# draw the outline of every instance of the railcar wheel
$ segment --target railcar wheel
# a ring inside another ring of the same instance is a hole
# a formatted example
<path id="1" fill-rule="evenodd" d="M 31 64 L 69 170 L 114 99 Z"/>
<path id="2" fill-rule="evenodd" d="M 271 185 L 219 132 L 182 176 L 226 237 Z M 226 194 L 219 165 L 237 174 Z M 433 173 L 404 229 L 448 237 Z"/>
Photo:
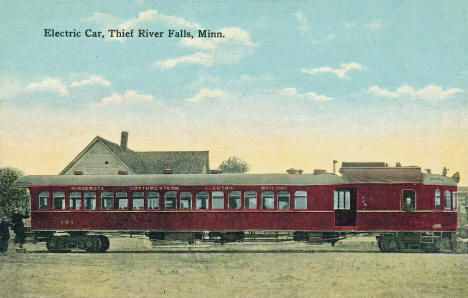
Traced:
<path id="1" fill-rule="evenodd" d="M 109 237 L 107 237 L 103 235 L 100 235 L 98 236 L 101 242 L 101 247 L 99 251 L 102 252 L 108 251 L 107 250 L 110 246 L 110 242 L 108 238 Z"/>
<path id="2" fill-rule="evenodd" d="M 87 236 L 86 242 L 86 246 L 85 250 L 89 252 L 100 252 L 101 246 L 101 239 L 97 236 Z"/>
<path id="3" fill-rule="evenodd" d="M 66 244 L 67 241 L 66 241 L 65 237 L 61 237 L 53 236 L 49 238 L 46 243 L 46 246 L 49 252 L 56 253 L 66 252 L 70 252 Z"/>

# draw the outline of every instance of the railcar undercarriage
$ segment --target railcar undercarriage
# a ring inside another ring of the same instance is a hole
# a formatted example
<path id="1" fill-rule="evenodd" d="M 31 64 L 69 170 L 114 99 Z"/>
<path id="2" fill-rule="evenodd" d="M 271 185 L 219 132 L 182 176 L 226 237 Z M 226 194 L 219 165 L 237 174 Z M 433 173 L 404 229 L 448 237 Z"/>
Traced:
<path id="1" fill-rule="evenodd" d="M 377 244 L 381 252 L 408 252 L 412 251 L 423 252 L 438 252 L 442 250 L 454 250 L 456 245 L 455 232 L 386 232 L 382 233 L 329 231 L 317 232 L 293 231 L 214 231 L 192 232 L 152 231 L 150 232 L 134 231 L 127 234 L 144 234 L 156 245 L 163 243 L 179 243 L 183 242 L 193 245 L 200 242 L 209 242 L 222 244 L 233 242 L 272 242 L 295 241 L 313 244 L 324 244 L 328 243 L 333 246 L 339 241 L 351 237 L 367 235 L 376 235 Z M 69 252 L 74 249 L 97 253 L 105 252 L 110 246 L 109 238 L 103 234 L 80 231 L 73 231 L 57 233 L 50 231 L 35 231 L 34 236 L 34 242 L 46 242 L 47 248 L 50 252 Z"/>

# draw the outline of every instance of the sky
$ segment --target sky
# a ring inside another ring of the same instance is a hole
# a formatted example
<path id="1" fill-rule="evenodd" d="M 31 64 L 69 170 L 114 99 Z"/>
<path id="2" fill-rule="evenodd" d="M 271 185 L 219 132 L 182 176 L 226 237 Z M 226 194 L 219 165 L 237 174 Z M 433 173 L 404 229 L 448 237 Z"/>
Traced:
<path id="1" fill-rule="evenodd" d="M 459 170 L 462 185 L 468 185 L 468 6 L 466 1 L 194 1 L 118 1 L 49 1 L 7 1 L 0 8 L 0 130 L 3 139 L 0 148 L 0 166 L 17 167 L 27 174 L 57 174 L 97 135 L 119 144 L 121 130 L 129 131 L 129 147 L 135 151 L 210 150 L 210 168 L 215 168 L 229 156 L 239 156 L 250 164 L 252 173 L 282 172 L 291 167 L 309 172 L 318 169 L 332 170 L 332 161 L 381 161 L 421 166 L 439 174 L 446 165 L 449 176 Z M 81 37 L 49 37 L 52 30 L 65 36 L 65 31 L 80 32 Z M 162 37 L 138 37 L 138 31 L 162 32 Z M 132 37 L 112 37 L 108 30 L 133 33 Z M 199 37 L 199 31 L 220 32 L 221 37 Z M 169 29 L 184 37 L 189 33 L 194 38 L 169 36 Z"/>

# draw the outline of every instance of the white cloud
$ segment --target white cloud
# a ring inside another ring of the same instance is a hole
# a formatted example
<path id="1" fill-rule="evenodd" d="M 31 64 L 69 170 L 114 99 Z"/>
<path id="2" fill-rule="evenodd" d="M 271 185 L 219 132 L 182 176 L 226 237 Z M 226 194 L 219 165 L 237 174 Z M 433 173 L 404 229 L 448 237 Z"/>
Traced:
<path id="1" fill-rule="evenodd" d="M 196 23 L 187 20 L 181 17 L 167 15 L 160 13 L 156 10 L 147 10 L 139 12 L 138 17 L 126 20 L 119 25 L 119 28 L 124 29 L 130 29 L 134 28 L 139 25 L 144 23 L 155 22 L 162 22 L 166 24 L 178 27 L 190 28 L 199 29 L 200 25 Z"/>
<path id="2" fill-rule="evenodd" d="M 298 27 L 301 31 L 305 31 L 308 30 L 309 26 L 309 23 L 307 18 L 301 11 L 297 11 L 294 15 L 296 19 L 299 23 L 299 27 Z"/>
<path id="3" fill-rule="evenodd" d="M 336 69 L 329 66 L 320 67 L 318 68 L 302 69 L 301 71 L 309 74 L 313 74 L 326 72 L 335 74 L 338 78 L 348 78 L 346 73 L 352 70 L 359 70 L 363 69 L 363 67 L 360 63 L 356 62 L 351 62 L 349 63 L 345 63 L 339 64 L 340 68 L 336 68 Z"/>
<path id="4" fill-rule="evenodd" d="M 175 58 L 158 61 L 154 65 L 165 69 L 172 68 L 180 64 L 199 64 L 209 68 L 216 63 L 221 62 L 227 63 L 228 62 L 236 61 L 248 54 L 250 49 L 257 47 L 257 43 L 252 42 L 249 33 L 242 29 L 237 27 L 226 27 L 218 30 L 215 32 L 222 32 L 225 38 L 200 38 L 196 37 L 192 39 L 187 38 L 181 40 L 180 45 L 197 52 Z"/>
<path id="5" fill-rule="evenodd" d="M 90 78 L 80 81 L 76 81 L 71 84 L 70 87 L 78 87 L 88 85 L 102 85 L 108 87 L 112 86 L 111 82 L 110 82 L 106 80 L 102 77 L 98 76 L 91 76 Z"/>
<path id="6" fill-rule="evenodd" d="M 362 27 L 369 30 L 375 30 L 380 29 L 383 25 L 383 20 L 381 19 L 372 19 L 367 23 L 363 24 Z"/>
<path id="7" fill-rule="evenodd" d="M 336 35 L 332 34 L 330 34 L 328 35 L 322 39 L 317 40 L 317 39 L 312 40 L 312 43 L 316 45 L 323 44 L 331 41 L 336 39 L 337 38 Z"/>
<path id="8" fill-rule="evenodd" d="M 47 77 L 40 82 L 36 82 L 28 84 L 26 88 L 29 91 L 51 91 L 56 92 L 60 94 L 60 96 L 66 96 L 69 94 L 67 86 L 63 84 L 61 80 L 54 78 Z"/>
<path id="9" fill-rule="evenodd" d="M 188 102 L 198 102 L 206 98 L 221 98 L 226 96 L 227 94 L 223 90 L 219 89 L 213 89 L 203 88 L 194 96 L 185 100 Z"/>
<path id="10" fill-rule="evenodd" d="M 118 105 L 123 104 L 134 103 L 149 102 L 154 100 L 154 96 L 149 94 L 138 94 L 137 91 L 133 90 L 129 90 L 122 94 L 114 93 L 108 97 L 104 97 L 99 103 L 95 103 L 91 105 L 94 107 L 102 107 L 108 105 Z"/>
<path id="11" fill-rule="evenodd" d="M 419 99 L 431 101 L 442 101 L 449 98 L 455 94 L 465 92 L 461 89 L 457 88 L 452 88 L 444 90 L 443 87 L 435 85 L 428 85 L 425 87 L 420 89 L 416 89 L 411 86 L 404 84 L 397 88 L 394 92 L 383 89 L 375 85 L 369 88 L 368 92 L 377 96 L 384 97 L 396 98 L 403 97 L 408 97 L 412 99 Z"/>
<path id="12" fill-rule="evenodd" d="M 171 59 L 164 60 L 156 62 L 156 65 L 164 69 L 169 69 L 174 67 L 181 63 L 194 64 L 200 64 L 208 67 L 212 66 L 214 62 L 214 58 L 213 55 L 205 53 L 199 52 L 196 53 Z"/>
<path id="13" fill-rule="evenodd" d="M 285 97 L 283 96 L 311 99 L 314 101 L 322 102 L 325 101 L 330 101 L 336 99 L 322 94 L 318 94 L 312 91 L 311 91 L 307 93 L 300 93 L 296 88 L 292 87 L 290 88 L 286 88 L 281 90 L 280 92 L 280 96 Z"/>

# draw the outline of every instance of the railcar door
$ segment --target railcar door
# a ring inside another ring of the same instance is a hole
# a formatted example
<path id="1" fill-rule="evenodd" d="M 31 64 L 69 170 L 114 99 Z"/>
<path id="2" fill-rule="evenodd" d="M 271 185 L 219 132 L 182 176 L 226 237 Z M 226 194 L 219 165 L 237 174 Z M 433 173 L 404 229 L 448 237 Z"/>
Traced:
<path id="1" fill-rule="evenodd" d="M 356 188 L 339 188 L 334 190 L 334 206 L 335 222 L 335 226 L 356 226 Z"/>

